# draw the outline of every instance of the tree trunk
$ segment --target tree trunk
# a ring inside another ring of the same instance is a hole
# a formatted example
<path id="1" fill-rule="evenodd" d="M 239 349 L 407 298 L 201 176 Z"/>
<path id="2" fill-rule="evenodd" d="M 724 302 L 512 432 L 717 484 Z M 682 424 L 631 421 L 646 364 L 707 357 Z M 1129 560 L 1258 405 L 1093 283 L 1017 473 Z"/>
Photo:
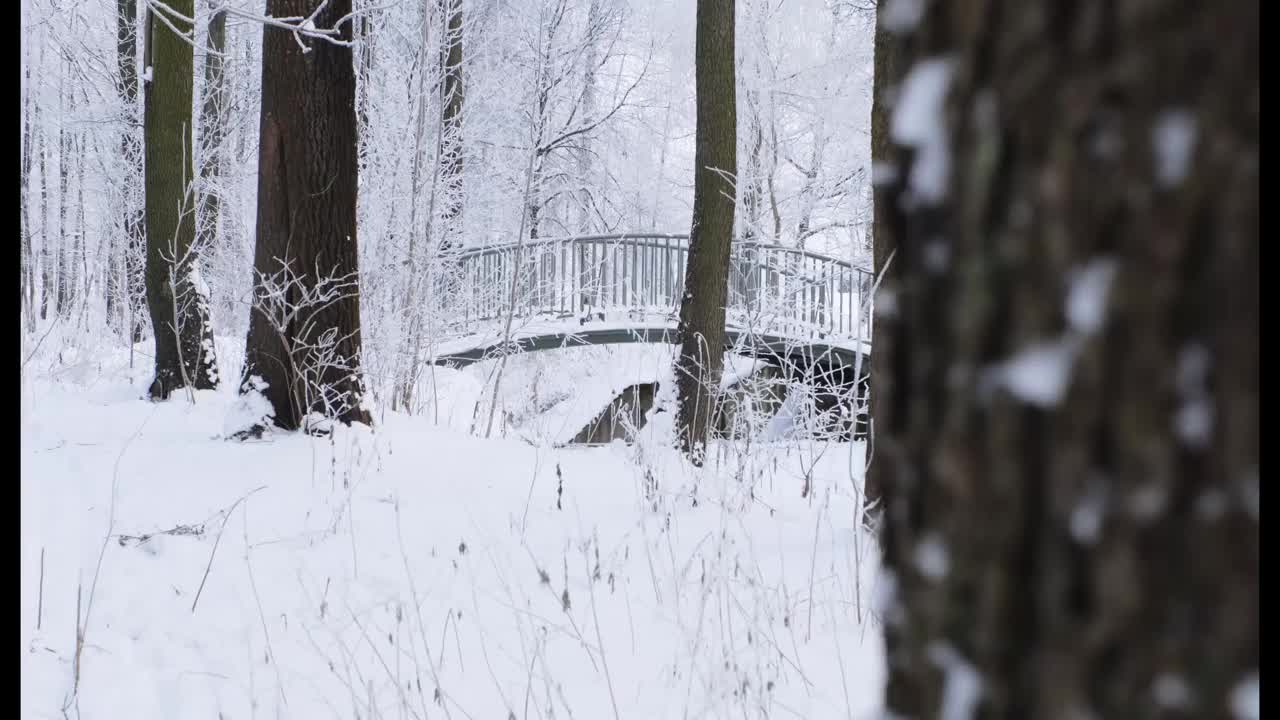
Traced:
<path id="1" fill-rule="evenodd" d="M 70 265 L 69 295 L 71 299 L 70 309 L 79 300 L 81 317 L 83 321 L 87 310 L 87 300 L 91 285 L 91 278 L 88 272 L 86 238 L 84 191 L 84 167 L 86 160 L 85 146 L 86 142 L 84 134 L 80 133 L 77 137 L 73 138 L 72 145 L 75 149 L 76 183 L 76 231 Z"/>
<path id="2" fill-rule="evenodd" d="M 875 459 L 870 473 L 884 493 L 883 550 L 892 596 L 883 612 L 889 658 L 888 709 L 898 717 L 938 717 L 946 705 L 978 718 L 1153 718 L 1230 717 L 1233 704 L 1258 703 L 1259 629 L 1259 4 L 1154 1 L 1131 6 L 1096 0 L 1069 4 L 1024 0 L 991 13 L 965 5 L 933 2 L 913 29 L 895 37 L 897 67 L 884 80 L 898 86 L 897 106 L 915 113 L 877 116 L 895 177 L 877 184 L 877 264 L 892 249 L 875 334 Z"/>
<path id="3" fill-rule="evenodd" d="M 441 252 L 446 252 L 455 244 L 461 229 L 463 157 L 462 148 L 462 116 L 464 97 L 463 71 L 463 16 L 461 0 L 441 0 L 441 9 L 447 23 L 442 47 L 441 64 L 443 80 L 441 87 L 442 136 L 440 157 L 441 179 L 444 203 L 442 218 Z"/>
<path id="4" fill-rule="evenodd" d="M 51 296 L 55 283 L 53 256 L 51 249 L 51 234 L 48 229 L 49 224 L 47 160 L 47 140 L 37 124 L 36 130 L 39 149 L 40 199 L 40 221 L 41 255 L 40 259 L 41 271 L 41 288 L 40 319 L 47 319 Z"/>
<path id="5" fill-rule="evenodd" d="M 316 39 L 303 40 L 311 50 L 304 55 L 291 33 L 264 26 L 257 227 L 255 254 L 255 303 L 247 339 L 244 390 L 258 385 L 273 408 L 275 424 L 284 429 L 297 429 L 307 414 L 315 411 L 342 422 L 371 422 L 363 403 L 356 214 L 357 188 L 357 128 L 354 61 L 351 48 Z M 268 11 L 274 16 L 309 16 L 321 0 L 269 0 Z M 351 10 L 351 0 L 330 1 L 316 19 L 317 26 L 330 27 Z M 350 41 L 350 23 L 341 27 L 340 40 Z"/>
<path id="6" fill-rule="evenodd" d="M 180 387 L 215 388 L 219 378 L 209 322 L 207 291 L 199 277 L 198 258 L 192 247 L 195 235 L 193 186 L 192 133 L 193 52 L 189 40 L 180 37 L 149 10 L 147 17 L 147 70 L 151 75 L 144 96 L 146 227 L 146 295 L 155 341 L 155 376 L 149 392 L 153 399 L 164 399 Z M 171 0 L 169 6 L 177 13 L 192 17 L 194 0 Z M 191 24 L 171 15 L 169 21 L 183 33 L 191 33 Z"/>
<path id="7" fill-rule="evenodd" d="M 35 104 L 32 100 L 31 69 L 29 59 L 24 72 L 27 82 L 27 91 L 23 98 L 23 115 L 20 189 L 21 257 L 21 298 L 24 326 L 29 332 L 35 330 L 34 287 L 34 258 L 30 216 L 28 205 L 30 193 L 29 189 L 33 155 L 33 120 Z"/>
<path id="8" fill-rule="evenodd" d="M 410 191 L 408 237 L 403 290 L 392 298 L 392 315 L 401 314 L 401 309 L 394 306 L 403 300 L 400 360 L 397 364 L 395 388 L 391 395 L 391 410 L 411 410 L 417 375 L 423 311 L 418 302 L 418 290 L 421 268 L 418 262 L 418 211 L 423 172 L 423 142 L 426 136 L 427 78 L 432 75 L 432 64 L 428 62 L 431 6 L 425 2 L 421 7 L 420 48 L 416 64 L 417 80 L 416 90 L 410 84 L 407 100 L 410 107 L 416 107 L 415 114 L 414 145 L 410 170 Z M 421 233 L 428 243 L 432 235 L 432 225 L 436 195 L 440 188 L 441 169 L 437 163 L 428 199 L 428 209 Z M 443 133 L 443 118 L 438 116 L 437 132 Z M 439 153 L 443 145 L 443 137 L 438 136 L 436 149 Z M 434 68 L 443 73 L 443 65 Z"/>
<path id="9" fill-rule="evenodd" d="M 736 100 L 734 40 L 735 18 L 734 0 L 698 0 L 696 19 L 696 139 L 693 217 L 678 331 L 680 352 L 675 368 L 678 410 L 675 424 L 680 447 L 694 463 L 701 464 L 722 369 L 725 334 L 725 310 L 730 254 L 734 222 L 736 159 Z"/>
<path id="10" fill-rule="evenodd" d="M 226 133 L 228 98 L 226 85 L 224 56 L 225 46 L 226 11 L 214 13 L 209 22 L 206 47 L 205 76 L 201 114 L 201 158 L 200 199 L 196 245 L 202 252 L 214 244 L 218 233 L 220 199 L 217 186 L 221 169 L 222 145 Z M 212 0 L 211 6 L 218 6 L 222 0 Z"/>
<path id="11" fill-rule="evenodd" d="M 375 58 L 375 41 L 376 37 L 373 32 L 374 8 L 367 8 L 367 12 L 359 17 L 359 94 L 357 100 L 358 122 L 358 133 L 367 132 L 368 122 L 369 91 Z M 361 4 L 366 4 L 371 0 L 361 0 Z"/>
<path id="12" fill-rule="evenodd" d="M 124 288 L 116 294 L 122 294 L 126 305 L 121 309 L 128 324 L 132 343 L 141 342 L 144 325 L 142 307 L 145 296 L 144 274 L 142 264 L 145 254 L 145 230 L 142 204 L 138 200 L 138 190 L 143 181 L 143 151 L 138 136 L 137 98 L 138 92 L 136 33 L 137 19 L 136 0 L 117 0 L 117 61 L 119 76 L 118 92 L 123 108 L 124 128 L 121 137 L 121 150 L 125 163 L 125 177 L 123 181 L 122 206 L 125 245 L 120 249 L 124 274 Z"/>
<path id="13" fill-rule="evenodd" d="M 817 203 L 817 196 L 820 191 L 818 182 L 826 144 L 825 121 L 821 117 L 813 124 L 813 144 L 808 167 L 803 169 L 805 179 L 800 192 L 800 213 L 796 230 L 796 247 L 803 250 L 809 236 L 813 212 Z"/>
<path id="14" fill-rule="evenodd" d="M 71 135 L 66 129 L 69 115 L 74 112 L 74 98 L 66 92 L 66 77 L 69 73 L 70 60 L 64 60 L 59 85 L 59 97 L 60 113 L 58 135 L 59 180 L 58 243 L 56 250 L 56 270 L 54 276 L 56 284 L 55 301 L 55 312 L 60 316 L 65 316 L 68 310 L 69 301 L 68 290 L 68 223 L 67 216 L 69 208 L 68 195 L 70 176 Z M 67 102 L 67 97 L 71 97 L 71 103 Z"/>
<path id="15" fill-rule="evenodd" d="M 597 41 L 597 33 L 602 24 L 604 16 L 603 0 L 591 0 L 588 8 L 586 33 L 584 39 L 586 47 L 583 53 L 583 85 L 580 115 L 584 118 L 597 118 L 597 67 L 599 63 Z M 593 228 L 592 200 L 591 189 L 593 177 L 592 149 L 593 133 L 584 133 L 580 139 L 579 147 L 573 151 L 575 168 L 579 187 L 574 193 L 576 215 L 575 232 L 580 235 L 588 235 Z"/>
<path id="16" fill-rule="evenodd" d="M 889 127 L 891 104 L 888 91 L 896 74 L 897 43 L 895 34 L 887 30 L 882 22 L 877 21 L 874 38 L 873 96 L 870 127 L 873 197 L 872 244 L 873 266 L 876 278 L 880 276 L 893 252 L 893 240 L 888 229 L 888 218 L 892 209 L 888 204 L 890 197 L 885 184 L 893 178 L 888 170 L 890 158 Z M 881 402 L 892 393 L 893 369 L 885 362 L 891 355 L 893 338 L 887 335 L 882 337 L 876 332 L 877 324 L 874 314 L 871 321 L 872 329 L 871 376 L 875 378 L 876 386 L 870 393 L 870 436 L 874 444 L 875 419 L 880 415 Z M 870 504 L 882 497 L 877 473 L 869 472 L 864 483 L 864 496 Z M 871 302 L 868 297 L 860 302 Z"/>

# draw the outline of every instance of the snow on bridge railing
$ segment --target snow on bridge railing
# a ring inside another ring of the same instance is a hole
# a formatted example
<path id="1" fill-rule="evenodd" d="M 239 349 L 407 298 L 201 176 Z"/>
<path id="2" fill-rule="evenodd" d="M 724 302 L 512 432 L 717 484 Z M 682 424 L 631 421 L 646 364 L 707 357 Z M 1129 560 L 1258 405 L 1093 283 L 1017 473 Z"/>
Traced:
<path id="1" fill-rule="evenodd" d="M 678 314 L 689 250 L 687 234 L 631 233 L 540 239 L 462 250 L 452 258 L 447 304 L 457 333 L 485 328 L 510 313 L 513 303 L 516 318 L 558 318 L 582 323 L 622 312 L 631 317 L 657 315 L 673 321 Z M 870 338 L 872 273 L 838 258 L 799 249 L 760 243 L 736 243 L 732 246 L 726 308 L 730 324 L 802 339 L 820 337 Z"/>

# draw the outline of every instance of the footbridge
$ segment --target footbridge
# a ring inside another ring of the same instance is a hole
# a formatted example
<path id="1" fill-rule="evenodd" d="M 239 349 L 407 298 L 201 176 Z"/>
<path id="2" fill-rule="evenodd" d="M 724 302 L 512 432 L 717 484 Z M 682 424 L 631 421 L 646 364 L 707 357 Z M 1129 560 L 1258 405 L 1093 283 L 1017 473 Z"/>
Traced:
<path id="1" fill-rule="evenodd" d="M 437 365 L 464 366 L 514 352 L 638 342 L 674 344 L 689 248 L 687 234 L 632 233 L 529 240 L 466 250 L 453 258 L 444 291 L 452 322 L 431 360 Z M 805 250 L 761 243 L 735 243 L 732 248 L 726 308 L 726 350 L 779 363 L 792 369 L 838 375 L 850 382 L 860 355 L 865 376 L 870 347 L 872 275 L 845 260 Z"/>

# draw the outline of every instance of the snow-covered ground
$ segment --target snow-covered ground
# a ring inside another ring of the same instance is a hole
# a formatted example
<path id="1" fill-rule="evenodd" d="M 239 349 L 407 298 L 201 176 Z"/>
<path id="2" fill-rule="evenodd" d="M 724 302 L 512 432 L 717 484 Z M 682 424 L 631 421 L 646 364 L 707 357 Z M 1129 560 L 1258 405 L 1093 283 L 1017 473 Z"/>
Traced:
<path id="1" fill-rule="evenodd" d="M 231 387 L 155 404 L 139 399 L 149 378 L 145 356 L 130 371 L 123 351 L 91 353 L 24 348 L 21 437 L 22 583 L 22 718 L 152 718 L 486 718 L 867 718 L 878 713 L 885 672 L 880 627 L 871 619 L 877 560 L 871 538 L 854 530 L 863 448 L 845 443 L 718 444 L 708 467 L 695 471 L 670 449 L 657 422 L 631 447 L 553 448 L 607 402 L 617 385 L 659 378 L 670 350 L 637 348 L 619 355 L 586 348 L 577 361 L 523 358 L 503 383 L 510 426 L 487 440 L 467 432 L 487 367 L 438 373 L 439 418 L 380 413 L 376 429 L 341 428 L 329 439 L 289 434 L 239 444 L 221 437 L 237 400 Z M 239 347 L 219 342 L 224 377 L 238 377 Z"/>

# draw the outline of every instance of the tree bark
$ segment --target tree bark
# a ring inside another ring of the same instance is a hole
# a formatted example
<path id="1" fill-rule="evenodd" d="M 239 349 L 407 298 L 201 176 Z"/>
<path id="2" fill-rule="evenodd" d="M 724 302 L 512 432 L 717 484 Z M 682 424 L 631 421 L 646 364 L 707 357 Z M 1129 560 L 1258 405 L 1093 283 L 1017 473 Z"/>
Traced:
<path id="1" fill-rule="evenodd" d="M 117 0 L 117 62 L 119 77 L 117 89 L 123 108 L 123 130 L 121 136 L 121 150 L 125 165 L 125 177 L 122 183 L 122 208 L 125 243 L 119 250 L 120 259 L 113 255 L 111 276 L 115 277 L 118 267 L 123 267 L 124 286 L 122 291 L 115 282 L 108 286 L 109 298 L 121 294 L 125 303 L 122 311 L 133 343 L 142 341 L 145 289 L 142 263 L 145 256 L 145 229 L 142 203 L 138 202 L 137 190 L 143 183 L 143 149 L 137 133 L 138 85 L 136 28 L 137 24 L 136 0 Z"/>
<path id="2" fill-rule="evenodd" d="M 587 29 L 584 35 L 585 48 L 582 61 L 582 74 L 581 118 L 594 118 L 598 116 L 597 101 L 597 69 L 599 64 L 597 36 L 605 17 L 603 0 L 591 0 L 587 14 Z M 590 234 L 594 225 L 592 209 L 593 153 L 592 149 L 594 133 L 584 133 L 579 140 L 579 146 L 573 150 L 575 167 L 579 188 L 574 192 L 576 212 L 575 232 L 580 235 Z"/>
<path id="3" fill-rule="evenodd" d="M 891 595 L 883 615 L 889 657 L 888 710 L 901 717 L 937 717 L 962 687 L 973 690 L 970 716 L 981 718 L 1229 718 L 1233 702 L 1256 695 L 1259 654 L 1259 203 L 1259 4 L 1024 0 L 1016 3 L 930 3 L 921 22 L 895 38 L 897 106 L 916 108 L 913 115 L 876 116 L 889 146 L 876 154 L 897 172 L 877 185 L 877 265 L 892 250 L 875 330 L 875 457 L 870 476 L 884 492 L 883 553 Z"/>
<path id="4" fill-rule="evenodd" d="M 373 22 L 376 9 L 367 7 L 367 12 L 358 18 L 359 34 L 359 92 L 357 100 L 358 124 L 358 133 L 367 132 L 368 122 L 369 91 L 375 59 L 375 41 L 376 37 L 373 31 Z M 370 0 L 361 0 L 361 4 L 366 4 Z"/>
<path id="5" fill-rule="evenodd" d="M 221 11 L 213 14 L 209 21 L 206 46 L 205 75 L 201 113 L 201 136 L 200 199 L 198 220 L 197 247 L 203 251 L 215 243 L 218 234 L 220 202 L 217 186 L 221 169 L 222 145 L 226 132 L 228 101 L 225 74 L 225 47 L 226 11 Z M 212 0 L 211 7 L 218 6 L 222 0 Z"/>
<path id="6" fill-rule="evenodd" d="M 153 399 L 164 399 L 180 387 L 215 388 L 219 379 L 208 315 L 208 298 L 198 273 L 198 258 L 192 247 L 195 235 L 193 183 L 192 134 L 193 51 L 190 43 L 148 11 L 146 64 L 151 75 L 144 96 L 146 223 L 146 295 L 155 341 L 155 376 L 149 392 Z M 190 18 L 194 10 L 194 0 L 173 0 L 168 4 L 175 12 Z M 180 32 L 190 33 L 192 25 L 172 15 L 168 19 Z"/>
<path id="7" fill-rule="evenodd" d="M 32 102 L 31 69 L 29 60 L 24 71 L 27 82 L 27 91 L 23 98 L 23 115 L 20 189 L 21 287 L 21 298 L 24 327 L 30 332 L 35 330 L 34 285 L 34 267 L 35 259 L 33 251 L 32 232 L 28 204 L 30 193 L 29 189 L 33 155 L 33 123 L 36 103 Z"/>
<path id="8" fill-rule="evenodd" d="M 442 84 L 441 89 L 442 136 L 440 157 L 442 196 L 444 201 L 440 250 L 445 253 L 455 244 L 461 229 L 463 198 L 463 156 L 462 115 L 464 99 L 463 66 L 463 16 L 461 0 L 440 0 L 442 13 L 446 21 L 441 57 Z"/>
<path id="9" fill-rule="evenodd" d="M 45 136 L 38 124 L 35 130 L 37 136 L 40 184 L 40 226 L 41 249 L 40 253 L 41 281 L 40 320 L 47 319 L 53 290 L 56 282 L 54 273 L 53 256 L 51 249 L 51 234 L 48 229 L 49 224 L 47 160 L 48 150 Z"/>
<path id="10" fill-rule="evenodd" d="M 763 166 L 762 151 L 764 138 L 759 107 L 759 89 L 748 89 L 746 93 L 746 105 L 748 112 L 748 121 L 750 142 L 748 151 L 746 172 L 740 174 L 739 181 L 742 186 L 743 206 L 744 217 L 741 222 L 743 243 L 758 242 L 761 204 L 763 193 Z"/>
<path id="11" fill-rule="evenodd" d="M 735 0 L 698 0 L 695 32 L 696 142 L 693 216 L 686 273 L 678 329 L 681 350 L 675 364 L 677 403 L 676 430 L 680 447 L 694 463 L 702 463 L 722 369 L 725 334 L 725 309 L 731 244 L 734 223 L 736 164 L 736 99 L 734 38 L 735 24 Z"/>
<path id="12" fill-rule="evenodd" d="M 66 130 L 67 118 L 74 110 L 74 98 L 66 90 L 66 77 L 69 73 L 70 60 L 64 60 L 59 83 L 59 97 L 60 113 L 58 135 L 58 179 L 59 199 L 58 222 L 58 245 L 56 249 L 56 269 L 54 277 L 56 283 L 55 302 L 55 312 L 60 316 L 65 316 L 68 310 L 69 301 L 68 288 L 68 222 L 67 217 L 69 208 L 68 195 L 70 176 L 71 134 Z"/>
<path id="13" fill-rule="evenodd" d="M 355 99 L 355 73 L 352 48 L 317 39 L 303 40 L 311 48 L 304 55 L 291 33 L 264 26 L 257 227 L 255 254 L 255 301 L 246 345 L 245 390 L 258 386 L 273 408 L 275 425 L 287 430 L 299 427 L 308 413 L 318 412 L 342 422 L 371 422 L 363 403 L 364 390 L 360 367 L 361 340 L 356 215 L 357 187 L 357 121 Z M 269 0 L 268 11 L 275 16 L 309 16 L 321 0 Z M 317 18 L 317 26 L 330 27 L 351 10 L 351 0 L 330 1 Z M 339 38 L 350 42 L 350 24 L 343 24 Z"/>
<path id="14" fill-rule="evenodd" d="M 885 28 L 882 22 L 877 21 L 874 38 L 873 69 L 873 96 L 870 127 L 873 197 L 872 246 L 874 275 L 879 278 L 893 253 L 893 239 L 888 230 L 888 220 L 891 210 L 887 182 L 892 179 L 888 171 L 890 158 L 889 125 L 891 102 L 889 90 L 896 75 L 896 36 Z M 870 393 L 870 436 L 873 443 L 876 418 L 880 415 L 881 401 L 891 395 L 894 372 L 885 362 L 892 355 L 893 336 L 882 337 L 876 332 L 877 322 L 873 314 L 871 333 L 873 339 L 871 355 L 871 376 L 875 378 L 876 386 Z M 864 496 L 870 504 L 882 498 L 878 473 L 869 472 L 864 482 Z M 870 303 L 870 297 L 861 301 Z"/>
<path id="15" fill-rule="evenodd" d="M 84 321 L 88 295 L 91 288 L 91 277 L 88 271 L 88 258 L 86 246 L 86 234 L 84 192 L 84 166 L 86 161 L 85 144 L 85 137 L 83 133 L 78 133 L 71 143 L 75 149 L 76 183 L 76 229 L 70 265 L 71 269 L 69 287 L 69 293 L 73 307 L 76 302 L 80 300 L 80 317 Z"/>

